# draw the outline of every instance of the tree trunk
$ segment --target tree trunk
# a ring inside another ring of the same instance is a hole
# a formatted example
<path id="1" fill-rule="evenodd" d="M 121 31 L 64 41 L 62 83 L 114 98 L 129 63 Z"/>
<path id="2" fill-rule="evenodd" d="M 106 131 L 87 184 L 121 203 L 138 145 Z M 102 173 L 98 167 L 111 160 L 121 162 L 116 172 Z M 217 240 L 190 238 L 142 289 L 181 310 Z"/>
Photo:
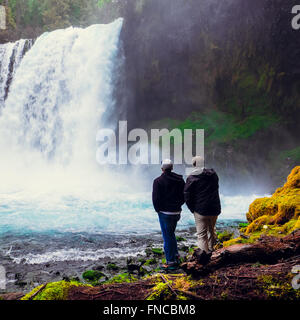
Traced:
<path id="1" fill-rule="evenodd" d="M 197 250 L 196 250 L 191 258 L 181 266 L 187 273 L 196 276 L 203 276 L 227 265 L 245 263 L 253 263 L 257 262 L 265 264 L 273 264 L 277 262 L 281 259 L 285 259 L 300 254 L 300 230 L 299 230 L 283 238 L 269 237 L 261 237 L 256 243 L 250 244 L 238 244 L 217 250 L 213 255 L 211 261 L 205 266 L 199 263 L 199 256 Z"/>

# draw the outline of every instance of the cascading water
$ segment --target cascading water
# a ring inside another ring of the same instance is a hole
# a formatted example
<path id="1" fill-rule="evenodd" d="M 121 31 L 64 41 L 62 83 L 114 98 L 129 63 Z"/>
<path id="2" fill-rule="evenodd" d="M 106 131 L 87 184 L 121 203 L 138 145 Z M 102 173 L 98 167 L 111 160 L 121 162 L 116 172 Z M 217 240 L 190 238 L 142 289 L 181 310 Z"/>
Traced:
<path id="1" fill-rule="evenodd" d="M 8 95 L 2 117 L 1 136 L 1 146 L 6 143 L 7 147 L 14 146 L 20 146 L 19 151 L 28 150 L 35 150 L 42 155 L 44 159 L 53 159 L 55 163 L 68 164 L 79 163 L 83 165 L 90 165 L 87 161 L 83 162 L 81 157 L 86 156 L 85 160 L 94 159 L 95 152 L 91 144 L 95 142 L 95 133 L 99 127 L 101 116 L 112 104 L 112 72 L 118 51 L 118 40 L 122 23 L 121 19 L 110 25 L 94 25 L 86 29 L 72 28 L 46 33 L 39 37 L 33 47 L 24 58 L 16 73 Z M 4 67 L 3 73 L 7 72 Z M 15 59 L 17 64 L 19 59 Z"/>
<path id="2" fill-rule="evenodd" d="M 8 43 L 0 46 L 0 110 L 3 108 L 5 100 L 7 97 L 10 85 L 15 73 L 15 72 L 27 50 L 31 48 L 33 41 L 31 40 L 26 40 L 22 39 L 14 43 Z"/>
<path id="3" fill-rule="evenodd" d="M 119 19 L 109 25 L 93 25 L 85 29 L 71 28 L 45 33 L 35 41 L 21 40 L 15 43 L 0 45 L 1 66 L 0 71 L 0 146 L 1 150 L 0 167 L 0 238 L 4 240 L 0 247 L 0 253 L 9 255 L 15 262 L 20 263 L 24 258 L 26 263 L 40 263 L 49 261 L 80 260 L 97 259 L 106 255 L 116 254 L 116 249 L 102 246 L 105 235 L 149 233 L 159 230 L 159 224 L 151 203 L 150 184 L 142 181 L 142 173 L 137 179 L 133 175 L 127 176 L 99 166 L 96 161 L 96 134 L 103 124 L 101 120 L 104 113 L 112 110 L 114 106 L 113 91 L 119 56 L 119 37 L 123 20 Z M 242 218 L 254 196 L 244 199 L 223 197 L 225 218 Z M 194 223 L 192 215 L 185 209 L 179 227 L 187 226 Z M 88 235 L 93 235 L 88 251 L 82 241 Z M 129 254 L 124 248 L 127 242 L 117 243 L 123 255 Z M 148 192 L 143 192 L 144 185 L 148 185 Z"/>
<path id="4" fill-rule="evenodd" d="M 113 202 L 118 196 L 117 192 L 127 191 L 128 186 L 118 174 L 118 185 L 113 187 L 114 173 L 109 173 L 103 168 L 98 167 L 96 161 L 96 132 L 101 126 L 101 116 L 113 107 L 112 93 L 114 76 L 113 71 L 118 58 L 119 36 L 123 19 L 119 19 L 108 25 L 93 25 L 86 29 L 72 28 L 46 33 L 39 37 L 32 48 L 24 57 L 19 67 L 19 59 L 14 59 L 16 71 L 0 119 L 0 147 L 5 152 L 1 158 L 1 169 L 2 182 L 0 185 L 2 204 L 6 202 L 8 190 L 14 199 L 8 204 L 12 212 L 20 214 L 20 219 L 10 224 L 11 216 L 6 216 L 5 220 L 0 226 L 0 231 L 15 230 L 58 230 L 103 231 L 106 227 L 110 230 L 110 217 L 106 217 L 107 211 L 103 207 L 112 207 L 114 204 L 106 205 L 110 198 Z M 16 44 L 8 44 L 2 47 L 3 55 L 9 60 L 14 48 L 26 42 L 21 41 Z M 66 214 L 67 201 L 75 203 L 69 210 L 70 215 Z M 99 211 L 99 221 L 87 215 Z M 1 73 L 4 79 L 7 72 L 7 68 L 2 68 Z M 93 206 L 85 211 L 78 208 L 91 205 L 91 200 Z M 71 216 L 75 211 L 82 212 L 75 219 Z M 39 212 L 31 209 L 35 205 L 39 206 Z M 16 208 L 21 202 L 29 205 Z M 26 217 L 26 209 L 32 212 Z M 47 211 L 47 217 L 40 213 Z M 111 196 L 112 191 L 115 195 L 113 200 Z M 61 217 L 56 220 L 56 213 Z M 99 202 L 101 208 L 96 209 Z M 100 222 L 101 228 L 96 227 Z"/>

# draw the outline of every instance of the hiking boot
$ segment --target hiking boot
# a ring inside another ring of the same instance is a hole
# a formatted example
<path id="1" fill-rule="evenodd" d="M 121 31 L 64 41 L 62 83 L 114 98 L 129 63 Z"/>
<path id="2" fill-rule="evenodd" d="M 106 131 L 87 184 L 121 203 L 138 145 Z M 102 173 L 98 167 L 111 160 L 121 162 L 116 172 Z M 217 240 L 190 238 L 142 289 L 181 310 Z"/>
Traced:
<path id="1" fill-rule="evenodd" d="M 203 265 L 207 265 L 210 261 L 212 255 L 211 251 L 210 253 L 208 253 L 204 250 L 202 250 L 198 248 L 194 252 L 194 254 L 193 254 L 199 264 Z"/>
<path id="2" fill-rule="evenodd" d="M 179 266 L 179 263 L 177 262 L 174 262 L 170 263 L 164 264 L 159 268 L 166 271 L 174 270 L 177 270 Z"/>

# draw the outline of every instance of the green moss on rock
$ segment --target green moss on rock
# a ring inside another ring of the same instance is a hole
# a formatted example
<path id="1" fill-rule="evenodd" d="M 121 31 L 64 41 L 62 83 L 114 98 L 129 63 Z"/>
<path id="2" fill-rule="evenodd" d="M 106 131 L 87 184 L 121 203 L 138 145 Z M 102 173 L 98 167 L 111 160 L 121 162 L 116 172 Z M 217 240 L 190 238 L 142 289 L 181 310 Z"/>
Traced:
<path id="1" fill-rule="evenodd" d="M 244 228 L 248 227 L 249 223 L 239 223 L 239 228 Z"/>
<path id="2" fill-rule="evenodd" d="M 161 256 L 165 253 L 163 253 L 163 249 L 159 248 L 153 248 L 151 249 L 153 254 L 160 256 Z"/>
<path id="3" fill-rule="evenodd" d="M 95 270 L 86 270 L 82 275 L 83 279 L 93 284 L 97 284 L 99 280 L 105 276 L 102 272 Z"/>
<path id="4" fill-rule="evenodd" d="M 152 289 L 151 293 L 147 298 L 147 300 L 167 300 L 172 297 L 177 299 L 175 300 L 188 300 L 186 296 L 184 296 L 184 291 L 187 291 L 192 288 L 196 286 L 203 286 L 203 280 L 193 280 L 191 276 L 187 276 L 184 274 L 164 274 L 165 281 L 163 281 L 159 273 L 153 276 L 147 277 L 147 279 L 152 279 L 155 285 Z M 171 292 L 170 287 L 174 290 L 179 290 L 180 293 L 175 297 L 173 297 L 175 291 Z"/>
<path id="5" fill-rule="evenodd" d="M 146 266 L 153 265 L 157 263 L 157 260 L 154 258 L 146 260 L 147 261 L 143 264 Z"/>
<path id="6" fill-rule="evenodd" d="M 147 300 L 167 300 L 172 294 L 168 286 L 168 283 L 158 282 L 154 288 L 153 287 L 152 292 L 147 298 Z"/>
<path id="7" fill-rule="evenodd" d="M 234 233 L 227 230 L 223 230 L 225 231 L 218 233 L 218 240 L 221 242 L 227 241 L 233 238 Z"/>
<path id="8" fill-rule="evenodd" d="M 236 238 L 226 241 L 223 242 L 223 247 L 226 247 L 237 244 L 242 244 L 253 243 L 259 239 L 261 235 L 261 232 L 254 232 L 250 237 L 246 237 L 240 236 Z"/>
<path id="9" fill-rule="evenodd" d="M 261 230 L 265 226 L 279 226 L 283 227 L 279 231 L 287 233 L 291 232 L 299 228 L 298 220 L 300 216 L 300 166 L 296 166 L 291 172 L 287 179 L 287 181 L 283 187 L 277 189 L 275 193 L 270 197 L 268 197 L 257 199 L 250 205 L 249 210 L 247 214 L 247 218 L 250 223 L 246 230 L 246 234 L 251 234 L 252 232 Z"/>
<path id="10" fill-rule="evenodd" d="M 128 283 L 133 282 L 139 280 L 132 275 L 133 274 L 127 273 L 123 273 L 118 275 L 117 275 L 112 278 L 104 283 L 108 283 L 106 284 L 114 283 Z"/>
<path id="11" fill-rule="evenodd" d="M 244 230 L 246 236 L 241 235 L 240 237 L 223 242 L 224 247 L 240 243 L 253 243 L 262 235 L 282 237 L 300 228 L 300 166 L 296 166 L 291 172 L 287 179 L 287 181 L 284 186 L 276 190 L 272 197 L 268 197 L 257 199 L 249 206 L 249 211 L 247 214 L 247 218 L 250 223 Z"/>
<path id="12" fill-rule="evenodd" d="M 258 281 L 259 285 L 262 289 L 269 299 L 284 300 L 290 300 L 294 301 L 296 300 L 300 300 L 300 290 L 296 290 L 291 286 L 293 275 L 291 274 L 287 274 L 289 275 L 284 275 L 283 277 L 268 275 L 263 275 L 258 277 Z"/>
<path id="13" fill-rule="evenodd" d="M 180 236 L 176 236 L 177 243 L 178 242 L 182 242 L 187 240 L 185 238 Z"/>
<path id="14" fill-rule="evenodd" d="M 31 292 L 24 296 L 21 300 L 34 300 L 67 300 L 68 298 L 68 293 L 71 288 L 75 286 L 78 287 L 91 287 L 91 285 L 82 284 L 82 283 L 74 281 L 70 281 L 70 282 L 63 280 L 63 281 L 48 283 L 45 288 L 40 291 L 37 295 L 32 298 L 33 295 L 40 290 L 43 286 L 44 285 L 41 285 L 32 290 Z"/>
<path id="15" fill-rule="evenodd" d="M 115 271 L 119 270 L 119 267 L 114 263 L 108 263 L 106 267 L 107 267 L 108 270 L 112 270 Z"/>

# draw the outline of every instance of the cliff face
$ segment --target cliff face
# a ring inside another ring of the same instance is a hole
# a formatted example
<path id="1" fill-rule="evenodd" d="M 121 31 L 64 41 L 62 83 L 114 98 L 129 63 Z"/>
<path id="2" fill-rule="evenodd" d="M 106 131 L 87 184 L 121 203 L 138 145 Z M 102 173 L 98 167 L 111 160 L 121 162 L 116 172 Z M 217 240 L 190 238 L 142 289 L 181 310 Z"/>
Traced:
<path id="1" fill-rule="evenodd" d="M 280 183 L 294 165 L 300 162 L 299 135 L 300 131 L 297 123 L 300 113 L 300 63 L 298 57 L 300 53 L 299 32 L 292 29 L 291 25 L 293 1 L 260 0 L 216 1 L 160 1 L 156 0 L 144 1 L 128 1 L 123 32 L 123 40 L 126 59 L 126 85 L 130 93 L 126 105 L 126 116 L 132 127 L 158 128 L 162 127 L 177 128 L 204 128 L 206 136 L 206 149 L 207 163 L 217 168 L 221 175 L 232 189 L 239 188 L 240 180 L 246 181 L 249 188 L 267 190 Z"/>
<path id="2" fill-rule="evenodd" d="M 121 1 L 106 1 L 99 12 L 93 14 L 93 19 L 85 23 L 107 23 L 120 16 L 124 17 L 124 25 L 122 33 L 125 61 L 124 71 L 117 84 L 116 95 L 118 109 L 115 113 L 118 117 L 129 121 L 129 127 L 158 128 L 204 128 L 206 137 L 206 151 L 207 163 L 217 169 L 224 183 L 228 183 L 228 189 L 241 191 L 240 181 L 246 181 L 247 187 L 257 192 L 269 190 L 281 183 L 292 167 L 300 162 L 299 130 L 298 120 L 300 115 L 300 44 L 299 32 L 291 28 L 292 10 L 297 1 L 263 0 L 189 0 L 123 0 Z"/>

